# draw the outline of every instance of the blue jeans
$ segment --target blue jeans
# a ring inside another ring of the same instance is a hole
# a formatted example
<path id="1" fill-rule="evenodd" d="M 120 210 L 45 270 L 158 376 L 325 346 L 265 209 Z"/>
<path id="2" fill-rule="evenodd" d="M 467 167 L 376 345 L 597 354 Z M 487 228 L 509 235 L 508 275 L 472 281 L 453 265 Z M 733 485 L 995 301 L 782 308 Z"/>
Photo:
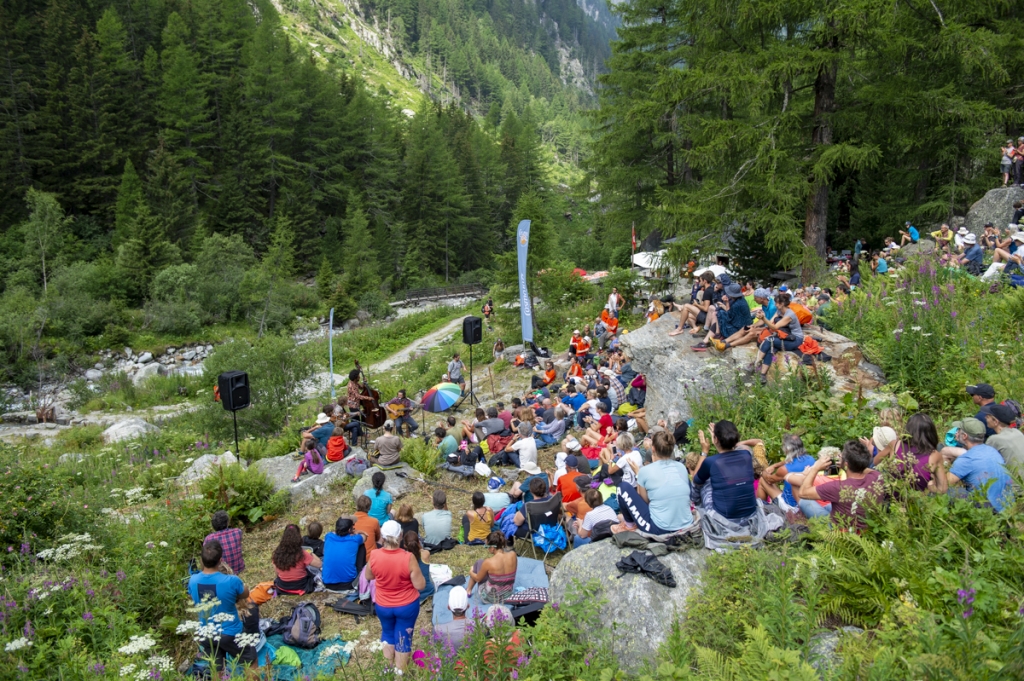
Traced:
<path id="1" fill-rule="evenodd" d="M 620 482 L 618 490 L 618 498 L 620 511 L 626 520 L 632 520 L 642 532 L 654 535 L 661 535 L 668 534 L 670 530 L 665 530 L 656 525 L 651 518 L 651 513 L 648 503 L 640 496 L 635 487 L 625 482 Z"/>
<path id="2" fill-rule="evenodd" d="M 381 640 L 386 644 L 394 646 L 397 653 L 411 653 L 411 642 L 416 620 L 419 614 L 420 606 L 419 600 L 415 600 L 409 604 L 396 607 L 387 607 L 376 604 L 376 612 L 382 628 Z"/>
<path id="3" fill-rule="evenodd" d="M 592 537 L 588 537 L 584 538 L 574 534 L 573 541 L 573 548 L 578 548 L 592 542 Z"/>
<path id="4" fill-rule="evenodd" d="M 535 435 L 536 442 L 539 447 L 546 447 L 551 446 L 557 444 L 559 440 L 545 433 Z"/>
<path id="5" fill-rule="evenodd" d="M 830 516 L 832 504 L 830 503 L 825 506 L 822 506 L 814 500 L 802 499 L 798 501 L 798 505 L 801 511 L 808 519 L 812 518 Z"/>
<path id="6" fill-rule="evenodd" d="M 403 415 L 395 420 L 395 433 L 401 435 L 402 431 L 403 425 L 408 425 L 410 434 L 414 433 L 419 427 L 415 419 L 408 415 Z"/>
<path id="7" fill-rule="evenodd" d="M 771 337 L 762 342 L 760 349 L 765 355 L 763 362 L 767 365 L 771 365 L 775 352 L 779 350 L 792 351 L 796 349 L 802 344 L 802 340 L 798 341 L 790 337 L 785 339 L 781 339 L 777 337 Z"/>

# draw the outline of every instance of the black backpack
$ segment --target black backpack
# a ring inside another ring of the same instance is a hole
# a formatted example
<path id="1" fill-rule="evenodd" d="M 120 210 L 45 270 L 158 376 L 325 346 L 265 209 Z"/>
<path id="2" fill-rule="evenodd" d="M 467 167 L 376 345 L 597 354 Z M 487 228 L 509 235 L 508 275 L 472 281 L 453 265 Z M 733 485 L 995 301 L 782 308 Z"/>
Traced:
<path id="1" fill-rule="evenodd" d="M 303 602 L 295 606 L 285 625 L 285 630 L 283 636 L 284 642 L 288 645 L 309 649 L 315 648 L 321 641 L 320 637 L 321 627 L 321 615 L 315 604 L 308 602 Z"/>

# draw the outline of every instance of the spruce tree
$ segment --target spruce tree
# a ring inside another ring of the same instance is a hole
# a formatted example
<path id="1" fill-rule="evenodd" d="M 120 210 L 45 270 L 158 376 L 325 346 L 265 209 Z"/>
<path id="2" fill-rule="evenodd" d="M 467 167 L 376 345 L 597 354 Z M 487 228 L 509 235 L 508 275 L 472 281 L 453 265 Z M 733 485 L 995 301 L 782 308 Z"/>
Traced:
<path id="1" fill-rule="evenodd" d="M 144 201 L 144 191 L 142 182 L 136 171 L 131 159 L 126 159 L 115 206 L 115 228 L 112 240 L 112 245 L 115 249 L 130 238 L 137 219 L 137 210 L 140 203 Z"/>

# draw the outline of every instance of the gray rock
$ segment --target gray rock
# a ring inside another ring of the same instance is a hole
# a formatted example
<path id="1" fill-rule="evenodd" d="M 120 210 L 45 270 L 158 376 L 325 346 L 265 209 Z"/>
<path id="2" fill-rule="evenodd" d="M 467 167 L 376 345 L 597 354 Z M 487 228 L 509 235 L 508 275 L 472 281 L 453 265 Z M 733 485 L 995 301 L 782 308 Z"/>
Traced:
<path id="1" fill-rule="evenodd" d="M 908 257 L 919 254 L 930 254 L 934 252 L 935 248 L 935 242 L 929 238 L 921 238 L 917 244 L 910 243 L 900 249 L 899 254 L 902 257 Z"/>
<path id="2" fill-rule="evenodd" d="M 968 212 L 965 223 L 966 228 L 977 235 L 983 234 L 985 223 L 990 222 L 996 227 L 1003 229 L 1009 224 L 1014 211 L 1012 204 L 1016 201 L 1024 201 L 1024 188 L 1016 187 L 1004 187 L 990 190 L 979 200 L 972 205 Z"/>
<path id="3" fill-rule="evenodd" d="M 133 354 L 133 352 L 132 348 L 126 346 L 124 349 L 124 354 L 128 357 L 130 358 Z"/>
<path id="4" fill-rule="evenodd" d="M 368 311 L 364 310 L 357 310 L 356 317 L 362 324 L 371 319 L 372 315 Z"/>
<path id="5" fill-rule="evenodd" d="M 173 356 L 177 349 L 172 347 L 167 349 L 165 354 L 169 356 Z"/>
<path id="6" fill-rule="evenodd" d="M 132 380 L 135 385 L 139 385 L 143 383 L 147 380 L 155 376 L 163 376 L 167 375 L 167 371 L 166 367 L 159 363 L 153 362 L 154 363 L 145 364 L 137 371 Z"/>
<path id="7" fill-rule="evenodd" d="M 850 635 L 860 635 L 864 630 L 854 626 L 845 626 L 840 629 L 824 632 L 811 638 L 808 662 L 819 672 L 827 671 L 841 665 L 842 659 L 835 654 L 842 637 Z"/>
<path id="8" fill-rule="evenodd" d="M 205 352 L 208 353 L 212 352 L 213 350 L 213 345 L 209 345 L 209 344 L 205 346 Z"/>
<path id="9" fill-rule="evenodd" d="M 191 361 L 196 358 L 197 354 L 195 350 L 190 350 L 183 353 L 182 357 L 183 361 Z"/>
<path id="10" fill-rule="evenodd" d="M 419 473 L 407 464 L 401 463 L 398 468 L 384 471 L 385 479 L 384 490 L 390 493 L 395 500 L 413 492 L 413 486 L 410 481 L 396 474 L 400 472 L 415 478 L 421 477 Z M 357 499 L 368 490 L 372 489 L 372 477 L 375 472 L 382 472 L 376 468 L 372 467 L 367 469 L 356 483 L 352 490 L 353 500 Z"/>
<path id="11" fill-rule="evenodd" d="M 206 454 L 197 458 L 178 478 L 179 484 L 188 484 L 199 480 L 205 477 L 215 470 L 219 466 L 227 466 L 240 463 L 232 451 L 227 451 L 220 455 L 210 454 Z"/>
<path id="12" fill-rule="evenodd" d="M 85 376 L 86 380 L 91 381 L 96 381 L 100 379 L 103 375 L 102 371 L 98 369 L 90 369 L 85 372 Z"/>
<path id="13" fill-rule="evenodd" d="M 291 483 L 300 462 L 289 455 L 284 456 L 262 459 L 253 464 L 255 468 L 264 472 L 273 485 L 275 491 L 286 490 L 290 492 L 292 500 L 302 500 L 311 498 L 315 495 L 326 495 L 330 490 L 332 483 L 346 476 L 344 464 L 339 462 L 326 465 L 323 474 L 319 475 L 306 474 L 296 483 Z"/>
<path id="14" fill-rule="evenodd" d="M 516 356 L 524 352 L 525 350 L 525 345 L 521 344 L 516 344 L 518 345 L 507 346 L 503 354 L 504 359 L 509 362 L 514 362 Z"/>
<path id="15" fill-rule="evenodd" d="M 138 417 L 133 417 L 116 423 L 107 428 L 101 435 L 104 442 L 109 444 L 136 438 L 152 433 L 157 433 L 161 431 L 157 426 L 153 425 Z"/>
<path id="16" fill-rule="evenodd" d="M 603 540 L 568 552 L 560 561 L 550 580 L 550 595 L 553 602 L 573 602 L 574 598 L 574 584 L 583 585 L 595 582 L 601 586 L 596 599 L 601 602 L 600 620 L 614 627 L 609 636 L 613 651 L 626 669 L 633 671 L 656 659 L 659 648 L 667 638 L 676 620 L 685 615 L 687 598 L 694 588 L 699 588 L 708 550 L 698 549 L 670 553 L 658 559 L 671 569 L 677 584 L 675 588 L 665 587 L 642 575 L 627 574 L 620 579 L 615 563 L 633 550 L 618 549 L 611 540 Z"/>
<path id="17" fill-rule="evenodd" d="M 65 464 L 81 462 L 87 458 L 87 455 L 83 453 L 66 453 L 61 455 L 58 459 L 58 464 Z"/>
<path id="18" fill-rule="evenodd" d="M 94 366 L 94 368 L 98 370 L 102 370 L 105 368 L 103 363 L 96 363 Z"/>
<path id="19" fill-rule="evenodd" d="M 153 355 L 149 352 L 144 352 L 138 359 L 138 364 L 145 364 L 151 362 L 153 359 Z"/>

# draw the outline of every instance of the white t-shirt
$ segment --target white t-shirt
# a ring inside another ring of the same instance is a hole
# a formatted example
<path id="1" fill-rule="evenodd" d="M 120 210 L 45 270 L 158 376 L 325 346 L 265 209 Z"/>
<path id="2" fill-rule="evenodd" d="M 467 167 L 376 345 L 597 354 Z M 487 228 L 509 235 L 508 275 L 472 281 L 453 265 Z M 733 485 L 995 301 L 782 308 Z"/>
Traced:
<path id="1" fill-rule="evenodd" d="M 618 517 L 615 511 L 611 507 L 606 504 L 601 505 L 589 511 L 584 518 L 581 524 L 581 529 L 591 532 L 594 527 L 597 523 L 608 520 L 614 523 L 618 523 Z"/>
<path id="2" fill-rule="evenodd" d="M 536 441 L 533 437 L 528 437 L 517 441 L 511 444 L 508 448 L 519 453 L 521 467 L 528 462 L 536 465 L 538 460 L 538 455 Z"/>
<path id="3" fill-rule="evenodd" d="M 638 450 L 635 449 L 625 453 L 621 453 L 614 463 L 622 470 L 623 476 L 623 481 L 635 487 L 637 484 L 637 477 L 629 463 L 631 461 L 635 462 L 640 469 L 643 465 L 643 460 L 642 456 Z"/>

